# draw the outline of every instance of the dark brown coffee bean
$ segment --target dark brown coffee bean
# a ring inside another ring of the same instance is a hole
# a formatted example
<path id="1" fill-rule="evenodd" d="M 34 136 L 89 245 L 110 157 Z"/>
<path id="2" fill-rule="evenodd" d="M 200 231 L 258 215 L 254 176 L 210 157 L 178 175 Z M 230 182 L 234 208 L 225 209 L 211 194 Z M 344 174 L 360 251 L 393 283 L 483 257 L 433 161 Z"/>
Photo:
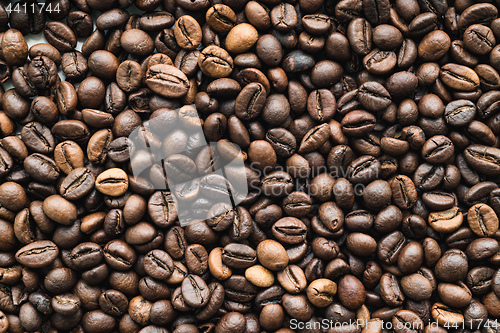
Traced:
<path id="1" fill-rule="evenodd" d="M 363 18 L 356 18 L 350 22 L 347 28 L 347 36 L 350 42 L 352 48 L 354 52 L 361 55 L 365 55 L 369 53 L 372 47 L 372 28 L 369 22 Z"/>
<path id="2" fill-rule="evenodd" d="M 240 119 L 245 120 L 250 120 L 255 118 L 259 116 L 263 109 L 266 99 L 266 92 L 263 85 L 259 83 L 254 82 L 245 86 L 238 95 L 236 99 L 235 107 L 235 113 Z"/>
<path id="3" fill-rule="evenodd" d="M 303 138 L 298 151 L 300 153 L 306 153 L 311 152 L 319 148 L 329 139 L 330 133 L 329 127 L 326 123 L 315 127 L 311 129 L 307 132 Z"/>
<path id="4" fill-rule="evenodd" d="M 36 241 L 25 246 L 19 250 L 16 254 L 16 260 L 20 263 L 28 267 L 33 268 L 38 268 L 45 267 L 51 264 L 57 257 L 59 253 L 59 249 L 53 242 L 49 241 Z"/>
<path id="5" fill-rule="evenodd" d="M 16 65 L 18 66 L 23 65 L 28 55 L 28 46 L 22 34 L 19 30 L 15 29 L 8 29 L 3 35 L 1 43 L 2 51 L 5 52 L 4 57 L 8 65 Z"/>
<path id="6" fill-rule="evenodd" d="M 210 298 L 210 291 L 208 287 L 204 281 L 198 276 L 194 275 L 189 275 L 182 281 L 182 294 L 184 301 L 188 305 L 196 308 L 200 308 L 206 305 Z"/>
<path id="7" fill-rule="evenodd" d="M 485 204 L 476 204 L 469 209 L 467 216 L 468 223 L 473 232 L 482 237 L 486 236 L 490 236 L 494 234 L 498 229 L 498 218 L 495 213 L 491 207 Z"/>
<path id="8" fill-rule="evenodd" d="M 172 98 L 181 97 L 185 95 L 189 88 L 189 82 L 186 75 L 172 65 L 158 64 L 150 67 L 146 74 L 146 83 L 151 90 L 165 97 Z"/>
<path id="9" fill-rule="evenodd" d="M 237 268 L 247 268 L 255 264 L 257 258 L 255 250 L 246 245 L 234 243 L 231 243 L 225 246 L 222 253 L 222 259 L 226 265 L 230 267 Z"/>
<path id="10" fill-rule="evenodd" d="M 384 109 L 390 105 L 391 101 L 391 97 L 389 93 L 382 85 L 377 82 L 373 81 L 369 81 L 360 86 L 358 93 L 358 99 L 360 103 L 370 111 L 380 111 Z"/>
<path id="11" fill-rule="evenodd" d="M 287 157 L 291 155 L 295 152 L 296 148 L 296 140 L 294 136 L 288 131 L 282 128 L 274 128 L 267 131 L 266 136 L 266 140 L 271 144 L 277 155 Z"/>
<path id="12" fill-rule="evenodd" d="M 202 50 L 198 62 L 199 65 L 204 74 L 208 75 L 209 77 L 216 78 L 226 77 L 232 72 L 234 64 L 233 65 L 233 60 L 226 50 L 214 45 L 211 45 Z"/>
<path id="13" fill-rule="evenodd" d="M 93 174 L 89 169 L 85 168 L 76 168 L 70 172 L 61 184 L 60 191 L 61 195 L 66 199 L 71 200 L 77 200 L 82 198 L 86 195 L 92 190 L 94 186 L 95 178 Z"/>
<path id="14" fill-rule="evenodd" d="M 111 266 L 111 268 L 124 271 L 130 269 L 136 261 L 137 257 L 135 252 L 128 244 L 121 240 L 112 240 L 106 244 L 103 250 L 104 254 L 104 258 L 107 264 Z"/>
<path id="15" fill-rule="evenodd" d="M 477 54 L 482 55 L 489 53 L 495 44 L 496 42 L 495 38 L 491 29 L 486 26 L 479 24 L 473 24 L 468 27 L 465 31 L 463 37 L 464 45 L 467 49 L 473 53 Z"/>
<path id="16" fill-rule="evenodd" d="M 364 287 L 359 279 L 352 275 L 346 275 L 341 278 L 338 284 L 338 294 L 339 298 L 343 305 L 349 309 L 354 310 L 359 309 L 364 302 L 366 297 L 366 292 Z"/>
<path id="17" fill-rule="evenodd" d="M 471 91 L 476 90 L 480 83 L 479 77 L 477 75 L 473 70 L 465 66 L 456 64 L 448 64 L 441 67 L 440 77 L 444 84 L 451 88 L 456 90 L 467 91 Z"/>
<path id="18" fill-rule="evenodd" d="M 324 122 L 328 121 L 332 118 L 335 113 L 337 107 L 335 98 L 333 94 L 330 90 L 324 89 L 320 89 L 318 90 L 314 90 L 309 96 L 307 102 L 307 109 L 310 116 L 315 120 L 320 122 Z"/>
<path id="19" fill-rule="evenodd" d="M 54 151 L 55 145 L 54 138 L 52 134 L 48 128 L 39 123 L 35 122 L 31 122 L 24 126 L 21 132 L 21 138 L 28 148 L 40 153 L 49 153 Z"/>
<path id="20" fill-rule="evenodd" d="M 283 60 L 282 65 L 283 69 L 288 73 L 295 73 L 300 72 L 311 69 L 314 65 L 314 60 L 312 56 L 303 52 L 304 51 L 296 50 L 287 54 Z"/>
<path id="21" fill-rule="evenodd" d="M 129 29 L 124 31 L 121 35 L 120 40 L 121 46 L 128 52 L 134 55 L 142 56 L 146 56 L 151 54 L 154 48 L 154 43 L 152 39 L 146 32 L 139 29 Z"/>
<path id="22" fill-rule="evenodd" d="M 499 172 L 497 167 L 498 161 L 498 155 L 500 151 L 497 152 L 498 149 L 481 145 L 474 144 L 469 146 L 465 149 L 464 156 L 465 159 L 470 166 L 477 171 L 478 171 L 487 175 L 495 175 Z"/>
<path id="23" fill-rule="evenodd" d="M 292 29 L 297 25 L 298 21 L 297 14 L 294 7 L 289 4 L 281 4 L 276 6 L 271 10 L 270 14 L 271 22 L 274 28 L 282 32 L 286 32 Z"/>

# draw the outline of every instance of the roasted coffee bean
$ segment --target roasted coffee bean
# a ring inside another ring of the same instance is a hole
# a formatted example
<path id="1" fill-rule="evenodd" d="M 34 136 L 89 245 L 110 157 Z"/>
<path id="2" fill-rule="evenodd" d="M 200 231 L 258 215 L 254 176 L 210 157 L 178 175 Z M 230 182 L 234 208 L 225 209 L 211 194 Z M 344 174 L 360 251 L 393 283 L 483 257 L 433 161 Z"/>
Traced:
<path id="1" fill-rule="evenodd" d="M 28 46 L 22 34 L 19 30 L 15 29 L 8 29 L 3 35 L 1 43 L 2 51 L 5 51 L 5 55 L 4 57 L 8 65 L 16 65 L 18 66 L 23 65 L 28 55 Z"/>
<path id="2" fill-rule="evenodd" d="M 391 101 L 391 97 L 389 93 L 380 83 L 373 81 L 368 81 L 359 87 L 358 94 L 358 99 L 360 103 L 370 111 L 380 111 L 384 109 L 390 105 Z"/>
<path id="3" fill-rule="evenodd" d="M 187 92 L 189 88 L 189 81 L 183 72 L 171 65 L 158 64 L 150 67 L 146 74 L 146 83 L 150 89 L 163 96 L 169 98 L 175 98 L 184 96 Z"/>
<path id="4" fill-rule="evenodd" d="M 347 36 L 351 44 L 351 46 L 354 52 L 361 55 L 365 55 L 368 54 L 372 47 L 372 28 L 370 24 L 366 19 L 362 18 L 356 18 L 349 23 L 347 30 Z"/>
<path id="5" fill-rule="evenodd" d="M 352 324 L 328 329 L 333 332 L 384 332 L 382 321 L 389 322 L 395 332 L 441 332 L 451 325 L 478 331 L 500 314 L 497 265 L 500 261 L 498 235 L 500 155 L 496 138 L 500 132 L 500 62 L 498 5 L 494 3 L 399 0 L 327 1 L 211 3 L 205 0 L 137 0 L 134 14 L 128 10 L 134 0 L 73 0 L 53 0 L 45 6 L 0 5 L 0 82 L 12 81 L 13 88 L 0 93 L 0 177 L 0 251 L 0 331 L 44 331 L 133 332 L 145 331 L 292 332 L 292 318 L 315 327 L 323 320 Z M 33 39 L 22 35 L 43 32 L 48 43 L 31 44 Z"/>
<path id="6" fill-rule="evenodd" d="M 443 163 L 450 159 L 453 155 L 454 146 L 452 141 L 448 138 L 444 136 L 438 135 L 439 136 L 434 136 L 427 140 L 422 149 L 422 156 L 427 162 L 435 164 Z"/>
<path id="7" fill-rule="evenodd" d="M 18 251 L 15 256 L 17 261 L 23 265 L 32 268 L 38 268 L 45 267 L 51 264 L 57 257 L 59 253 L 59 249 L 53 242 L 49 241 L 36 241 L 25 246 Z"/>
<path id="8" fill-rule="evenodd" d="M 77 39 L 75 34 L 72 29 L 63 23 L 54 21 L 46 24 L 44 31 L 44 35 L 48 42 L 62 52 L 66 52 L 71 51 L 75 48 L 77 43 Z"/>
<path id="9" fill-rule="evenodd" d="M 482 145 L 474 144 L 467 147 L 464 152 L 464 157 L 467 163 L 475 170 L 491 176 L 497 175 L 500 171 L 498 165 L 499 163 L 500 151 L 496 148 L 484 146 Z"/>
<path id="10" fill-rule="evenodd" d="M 259 116 L 263 109 L 266 99 L 267 94 L 263 85 L 259 83 L 254 82 L 245 86 L 237 96 L 234 108 L 236 116 L 243 120 L 250 120 L 255 118 Z"/>
<path id="11" fill-rule="evenodd" d="M 102 173 L 96 178 L 95 183 L 96 189 L 100 192 L 106 195 L 115 196 L 121 196 L 127 191 L 128 187 L 128 177 L 126 173 L 122 170 L 117 168 L 113 168 L 107 170 Z"/>
<path id="12" fill-rule="evenodd" d="M 126 270 L 130 268 L 135 262 L 137 258 L 135 251 L 131 248 L 128 244 L 121 240 L 114 240 L 107 243 L 103 250 L 104 254 L 104 258 L 108 264 L 113 268 L 117 270 Z"/>
<path id="13" fill-rule="evenodd" d="M 399 175 L 394 178 L 391 184 L 392 195 L 395 203 L 399 208 L 403 209 L 407 209 L 413 207 L 417 199 L 417 195 L 415 186 L 412 181 L 409 177 L 403 175 Z"/>
<path id="14" fill-rule="evenodd" d="M 60 191 L 61 195 L 66 199 L 71 200 L 75 200 L 80 199 L 87 195 L 93 189 L 95 181 L 95 177 L 89 169 L 85 168 L 76 168 L 68 174 L 68 175 L 61 184 Z"/>
<path id="15" fill-rule="evenodd" d="M 350 112 L 343 118 L 341 123 L 342 127 L 342 131 L 347 135 L 358 136 L 362 136 L 367 134 L 372 131 L 375 126 L 376 120 L 372 114 L 365 111 L 356 110 Z"/>
<path id="16" fill-rule="evenodd" d="M 472 121 L 476 113 L 476 109 L 475 105 L 471 101 L 465 100 L 458 100 L 450 103 L 446 106 L 444 115 L 447 123 L 452 126 L 465 126 Z"/>
<path id="17" fill-rule="evenodd" d="M 307 281 L 304 273 L 301 268 L 295 265 L 289 265 L 282 271 L 277 274 L 278 281 L 284 289 L 288 292 L 292 294 L 297 294 L 305 290 L 307 285 Z"/>
<path id="18" fill-rule="evenodd" d="M 295 73 L 300 72 L 311 69 L 314 65 L 314 60 L 311 55 L 299 50 L 295 50 L 287 54 L 283 60 L 282 65 L 283 69 L 288 73 Z"/>
<path id="19" fill-rule="evenodd" d="M 469 208 L 467 215 L 467 220 L 472 231 L 476 234 L 480 236 L 492 236 L 498 229 L 498 218 L 497 216 L 491 207 L 485 204 L 477 204 Z"/>
<path id="20" fill-rule="evenodd" d="M 42 154 L 36 153 L 27 156 L 24 160 L 24 167 L 27 173 L 34 179 L 45 183 L 49 183 L 55 181 L 59 176 L 59 169 L 57 166 L 55 161 L 48 157 Z"/>
<path id="21" fill-rule="evenodd" d="M 233 60 L 229 54 L 223 49 L 215 45 L 211 45 L 202 50 L 198 62 L 200 68 L 204 73 L 210 77 L 217 78 L 225 77 L 229 75 L 232 71 L 234 66 Z"/>
<path id="22" fill-rule="evenodd" d="M 76 206 L 71 202 L 59 195 L 52 195 L 43 200 L 43 211 L 49 218 L 58 223 L 67 226 L 72 225 L 76 221 L 78 214 Z"/>
<path id="23" fill-rule="evenodd" d="M 30 149 L 37 152 L 42 153 L 49 153 L 54 151 L 55 145 L 54 137 L 53 136 L 48 128 L 41 124 L 36 122 L 32 122 L 25 125 L 21 131 L 21 138 L 26 146 Z"/>
<path id="24" fill-rule="evenodd" d="M 188 15 L 185 15 L 177 19 L 174 29 L 174 35 L 178 45 L 182 48 L 189 50 L 193 50 L 197 48 L 201 42 L 202 33 L 201 28 L 197 21 L 192 17 Z"/>
<path id="25" fill-rule="evenodd" d="M 475 72 L 471 69 L 465 66 L 456 64 L 448 64 L 441 67 L 440 77 L 444 84 L 448 86 L 453 89 L 464 91 L 471 91 L 476 90 L 480 83 L 479 78 Z"/>
<path id="26" fill-rule="evenodd" d="M 61 141 L 69 140 L 74 141 L 77 143 L 87 142 L 90 134 L 89 130 L 86 124 L 78 120 L 62 120 L 57 123 L 52 127 L 52 131 L 53 135 Z"/>
<path id="27" fill-rule="evenodd" d="M 204 281 L 198 276 L 194 275 L 188 275 L 182 283 L 182 293 L 184 301 L 188 305 L 196 308 L 200 308 L 206 305 L 210 298 L 210 291 L 208 287 Z"/>
<path id="28" fill-rule="evenodd" d="M 40 89 L 45 90 L 53 86 L 56 82 L 57 72 L 57 68 L 54 62 L 50 58 L 43 56 L 36 56 L 30 63 L 27 70 L 27 73 L 31 81 L 36 88 Z"/>
<path id="29" fill-rule="evenodd" d="M 330 133 L 329 126 L 326 124 L 322 124 L 310 129 L 304 136 L 299 147 L 298 153 L 308 153 L 313 151 L 319 148 L 329 139 Z"/>
<path id="30" fill-rule="evenodd" d="M 282 197 L 287 195 L 292 192 L 293 185 L 293 181 L 291 176 L 287 173 L 280 171 L 275 172 L 271 173 L 264 177 L 261 182 L 261 189 L 264 194 L 270 197 Z"/>
<path id="31" fill-rule="evenodd" d="M 274 236 L 278 239 L 288 244 L 297 244 L 304 240 L 307 233 L 307 229 L 302 221 L 296 218 L 292 217 L 286 217 L 279 220 L 273 225 L 272 230 Z"/>
<path id="32" fill-rule="evenodd" d="M 223 249 L 222 255 L 222 259 L 226 265 L 230 267 L 237 268 L 247 268 L 255 264 L 257 258 L 255 250 L 249 247 L 242 244 L 230 243 Z"/>

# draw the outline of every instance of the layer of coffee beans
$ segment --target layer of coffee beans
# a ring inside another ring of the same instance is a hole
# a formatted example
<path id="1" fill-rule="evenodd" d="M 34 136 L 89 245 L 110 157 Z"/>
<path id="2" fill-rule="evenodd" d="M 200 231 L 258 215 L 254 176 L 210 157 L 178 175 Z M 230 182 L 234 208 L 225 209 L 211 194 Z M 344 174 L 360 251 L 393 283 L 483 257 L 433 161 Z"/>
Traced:
<path id="1" fill-rule="evenodd" d="M 386 333 L 500 332 L 500 300 L 500 21 L 497 1 L 445 0 L 72 0 L 48 0 L 44 3 L 10 2 L 0 5 L 0 83 L 11 89 L 0 87 L 0 332 L 145 333 L 247 333 L 270 332 Z M 29 46 L 25 37 L 34 34 L 47 41 Z M 238 160 L 241 168 L 225 167 Z"/>

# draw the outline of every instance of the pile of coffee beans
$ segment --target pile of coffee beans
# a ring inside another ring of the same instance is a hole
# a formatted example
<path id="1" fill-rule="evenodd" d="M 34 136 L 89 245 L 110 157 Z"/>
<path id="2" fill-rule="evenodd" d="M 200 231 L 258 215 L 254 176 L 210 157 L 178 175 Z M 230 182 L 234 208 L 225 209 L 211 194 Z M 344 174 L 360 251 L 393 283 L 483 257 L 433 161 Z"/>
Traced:
<path id="1" fill-rule="evenodd" d="M 145 333 L 253 333 L 263 332 L 388 333 L 500 332 L 500 21 L 497 1 L 445 0 L 102 0 L 50 0 L 0 3 L 0 84 L 0 121 L 0 332 Z M 47 42 L 29 45 L 24 37 L 37 34 Z"/>

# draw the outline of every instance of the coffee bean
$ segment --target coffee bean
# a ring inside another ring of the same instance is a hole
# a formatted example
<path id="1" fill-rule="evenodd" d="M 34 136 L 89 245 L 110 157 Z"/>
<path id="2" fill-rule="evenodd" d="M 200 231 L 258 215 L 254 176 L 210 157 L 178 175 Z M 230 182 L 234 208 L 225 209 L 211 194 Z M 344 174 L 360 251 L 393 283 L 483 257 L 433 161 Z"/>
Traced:
<path id="1" fill-rule="evenodd" d="M 347 30 L 347 36 L 351 44 L 351 46 L 354 52 L 361 55 L 365 55 L 368 54 L 372 47 L 372 28 L 369 22 L 362 18 L 356 18 L 349 23 Z"/>
<path id="2" fill-rule="evenodd" d="M 415 312 L 407 310 L 399 310 L 394 316 L 392 322 L 395 328 L 395 332 L 399 333 L 402 332 L 406 332 L 412 330 L 421 329 L 424 325 L 422 320 Z"/>
<path id="3" fill-rule="evenodd" d="M 54 21 L 46 24 L 44 31 L 44 35 L 48 42 L 55 47 L 60 51 L 65 52 L 71 51 L 75 48 L 77 43 L 77 39 L 75 34 L 72 29 L 63 23 Z"/>
<path id="4" fill-rule="evenodd" d="M 278 281 L 284 289 L 288 292 L 292 294 L 297 294 L 305 290 L 307 285 L 307 281 L 304 273 L 301 268 L 295 265 L 289 265 L 282 271 L 277 274 Z"/>
<path id="5" fill-rule="evenodd" d="M 28 148 L 40 153 L 49 153 L 54 151 L 55 145 L 54 137 L 52 135 L 49 129 L 41 124 L 36 122 L 31 122 L 24 126 L 21 132 L 21 138 Z"/>
<path id="6" fill-rule="evenodd" d="M 496 148 L 489 147 L 481 145 L 474 144 L 467 147 L 464 154 L 465 159 L 469 165 L 476 170 L 483 173 L 487 175 L 496 175 L 498 171 L 497 170 L 497 157 L 498 153 Z"/>
<path id="7" fill-rule="evenodd" d="M 361 282 L 355 276 L 351 275 L 346 275 L 342 278 L 341 278 L 338 284 L 338 294 L 339 298 L 343 305 L 349 309 L 354 310 L 359 309 L 364 302 L 366 296 L 366 292 Z"/>
<path id="8" fill-rule="evenodd" d="M 495 44 L 496 42 L 492 32 L 488 27 L 480 24 L 473 24 L 468 27 L 465 31 L 463 36 L 464 46 L 468 49 L 473 53 L 477 54 L 482 55 L 489 53 Z"/>
<path id="9" fill-rule="evenodd" d="M 355 254 L 361 256 L 370 256 L 375 253 L 376 249 L 376 242 L 371 236 L 361 233 L 354 232 L 349 235 L 346 240 L 346 244 L 347 248 Z"/>
<path id="10" fill-rule="evenodd" d="M 19 30 L 15 29 L 8 29 L 3 35 L 1 43 L 2 51 L 5 51 L 5 58 L 6 62 L 10 65 L 23 65 L 28 55 L 28 46 L 22 34 Z"/>
<path id="11" fill-rule="evenodd" d="M 189 88 L 189 82 L 186 75 L 172 65 L 158 64 L 150 67 L 146 73 L 146 83 L 151 90 L 165 97 L 172 98 L 181 97 L 185 95 Z"/>
<path id="12" fill-rule="evenodd" d="M 17 261 L 22 264 L 28 267 L 33 268 L 38 268 L 45 267 L 51 264 L 57 257 L 59 253 L 59 249 L 53 242 L 49 241 L 37 241 L 27 245 L 23 247 L 17 252 L 15 256 Z"/>
<path id="13" fill-rule="evenodd" d="M 177 217 L 177 212 L 175 208 L 174 198 L 170 192 L 162 191 L 156 191 L 150 198 L 148 202 L 148 211 L 154 223 L 159 226 L 167 226 L 173 223 Z"/>
<path id="14" fill-rule="evenodd" d="M 78 99 L 77 94 L 73 86 L 65 81 L 56 83 L 54 90 L 55 90 L 55 102 L 57 106 L 60 113 L 66 115 L 76 110 Z"/>
<path id="15" fill-rule="evenodd" d="M 77 143 L 85 142 L 88 140 L 90 133 L 87 125 L 82 122 L 78 120 L 62 120 L 57 123 L 52 127 L 52 131 L 53 135 L 61 141 L 69 140 L 74 141 Z"/>
<path id="16" fill-rule="evenodd" d="M 27 73 L 31 81 L 36 88 L 44 90 L 49 88 L 53 86 L 56 82 L 57 72 L 57 68 L 54 62 L 50 58 L 43 56 L 36 56 L 30 63 L 27 70 Z"/>
<path id="17" fill-rule="evenodd" d="M 228 267 L 239 268 L 247 268 L 251 266 L 256 263 L 257 256 L 255 251 L 251 248 L 242 244 L 232 243 L 225 246 L 222 253 L 222 259 Z"/>
<path id="18" fill-rule="evenodd" d="M 476 204 L 469 209 L 467 216 L 468 223 L 473 232 L 480 236 L 490 236 L 494 234 L 498 229 L 498 218 L 491 207 L 487 205 L 483 204 Z"/>
<path id="19" fill-rule="evenodd" d="M 389 106 L 391 102 L 391 97 L 389 93 L 382 85 L 377 82 L 373 81 L 369 81 L 360 86 L 358 92 L 358 99 L 360 103 L 370 111 L 380 111 L 385 108 Z"/>
<path id="20" fill-rule="evenodd" d="M 201 42 L 201 28 L 197 21 L 192 17 L 188 15 L 184 15 L 178 19 L 175 24 L 174 31 L 174 35 L 176 40 L 178 44 L 181 48 L 189 50 L 193 50 L 197 48 Z"/>
<path id="21" fill-rule="evenodd" d="M 259 83 L 254 82 L 245 86 L 238 95 L 236 99 L 235 106 L 235 113 L 240 119 L 245 120 L 250 120 L 258 117 L 263 110 L 266 98 L 266 92 L 263 85 Z"/>
<path id="22" fill-rule="evenodd" d="M 322 146 L 328 139 L 330 135 L 329 127 L 326 123 L 315 127 L 309 130 L 304 136 L 298 150 L 299 153 L 307 153 L 315 150 Z"/>
<path id="23" fill-rule="evenodd" d="M 216 4 L 207 10 L 206 15 L 207 22 L 211 28 L 218 32 L 228 32 L 236 23 L 237 19 L 236 15 L 231 7 L 221 4 Z"/>
<path id="24" fill-rule="evenodd" d="M 143 56 L 149 55 L 153 51 L 154 47 L 154 43 L 150 36 L 144 31 L 137 29 L 129 29 L 124 31 L 121 35 L 120 40 L 121 46 L 128 52 L 134 55 Z"/>
<path id="25" fill-rule="evenodd" d="M 117 168 L 113 168 L 105 171 L 98 176 L 95 181 L 95 185 L 97 190 L 102 193 L 106 195 L 115 196 L 121 196 L 127 191 L 128 187 L 128 177 L 126 173 L 122 170 Z"/>
<path id="26" fill-rule="evenodd" d="M 89 193 L 93 189 L 95 181 L 95 177 L 89 169 L 85 168 L 76 168 L 70 172 L 61 184 L 60 191 L 61 195 L 66 199 L 71 200 L 77 200 L 82 198 Z"/>
<path id="27" fill-rule="evenodd" d="M 210 292 L 205 282 L 199 277 L 195 275 L 188 275 L 184 280 L 182 284 L 182 294 L 185 302 L 189 305 L 197 308 L 202 307 L 208 303 L 210 295 Z"/>
<path id="28" fill-rule="evenodd" d="M 232 71 L 234 66 L 233 60 L 226 50 L 214 45 L 211 45 L 202 50 L 198 62 L 200 68 L 204 73 L 210 77 L 217 78 L 225 77 L 229 75 Z"/>
<path id="29" fill-rule="evenodd" d="M 476 4 L 467 8 L 464 12 L 465 15 L 459 19 L 458 25 L 460 29 L 463 29 L 474 23 L 484 24 L 488 24 L 495 18 L 492 16 L 496 16 L 497 10 L 494 6 L 490 6 L 487 4 L 481 3 L 483 4 Z"/>
<path id="30" fill-rule="evenodd" d="M 346 114 L 342 120 L 341 124 L 342 126 L 342 131 L 347 135 L 358 136 L 362 136 L 372 131 L 375 126 L 376 121 L 374 116 L 370 113 L 365 111 L 355 110 Z"/>
<path id="31" fill-rule="evenodd" d="M 277 126 L 283 124 L 289 116 L 290 112 L 290 106 L 288 101 L 284 95 L 280 94 L 271 94 L 267 99 L 262 111 L 261 116 L 263 120 L 271 125 Z"/>
<path id="32" fill-rule="evenodd" d="M 291 52 L 287 54 L 283 60 L 282 65 L 283 69 L 288 73 L 295 73 L 305 71 L 311 69 L 314 65 L 314 61 L 311 55 L 299 50 Z"/>
<path id="33" fill-rule="evenodd" d="M 222 316 L 215 328 L 215 332 L 219 333 L 228 332 L 239 332 L 244 330 L 246 326 L 246 319 L 241 313 L 237 312 L 229 312 Z"/>
<path id="34" fill-rule="evenodd" d="M 232 53 L 242 53 L 249 50 L 257 41 L 259 37 L 258 33 L 254 26 L 247 23 L 241 23 L 231 28 L 226 37 L 225 46 L 228 51 Z"/>
<path id="35" fill-rule="evenodd" d="M 465 330 L 479 330 L 499 315 L 498 243 L 497 236 L 500 195 L 496 181 L 500 159 L 495 138 L 500 132 L 499 100 L 500 23 L 496 4 L 405 0 L 376 0 L 325 2 L 318 0 L 287 3 L 180 1 L 136 0 L 136 15 L 127 10 L 133 1 L 74 0 L 74 12 L 68 0 L 51 1 L 61 10 L 10 10 L 0 4 L 1 47 L 0 82 L 12 79 L 13 88 L 0 93 L 0 175 L 4 180 L 0 186 L 0 277 L 0 331 L 43 331 L 49 321 L 54 330 L 99 332 L 114 331 L 233 332 L 292 331 L 291 318 L 314 326 L 325 320 L 352 324 L 328 329 L 333 332 L 383 332 L 382 321 L 391 322 L 394 332 L 443 331 L 445 326 L 464 325 Z M 47 41 L 28 47 L 23 34 L 43 32 Z M 243 169 L 225 163 L 248 160 Z M 78 38 L 83 38 L 81 52 L 75 50 Z M 44 280 L 40 280 L 36 268 L 43 268 Z M 60 68 L 66 79 L 57 77 Z"/>
<path id="36" fill-rule="evenodd" d="M 464 318 L 461 312 L 448 307 L 445 304 L 437 302 L 432 307 L 432 318 L 442 325 L 453 324 L 461 325 L 464 319 Z"/>
<path id="37" fill-rule="evenodd" d="M 35 153 L 28 156 L 24 159 L 24 167 L 27 173 L 34 179 L 45 183 L 49 183 L 55 181 L 59 176 L 59 169 L 57 166 L 55 161 L 48 157 L 39 153 Z"/>
<path id="38" fill-rule="evenodd" d="M 130 268 L 135 262 L 137 257 L 134 251 L 128 244 L 121 240 L 112 240 L 106 244 L 103 250 L 106 263 L 116 270 L 126 270 Z"/>

